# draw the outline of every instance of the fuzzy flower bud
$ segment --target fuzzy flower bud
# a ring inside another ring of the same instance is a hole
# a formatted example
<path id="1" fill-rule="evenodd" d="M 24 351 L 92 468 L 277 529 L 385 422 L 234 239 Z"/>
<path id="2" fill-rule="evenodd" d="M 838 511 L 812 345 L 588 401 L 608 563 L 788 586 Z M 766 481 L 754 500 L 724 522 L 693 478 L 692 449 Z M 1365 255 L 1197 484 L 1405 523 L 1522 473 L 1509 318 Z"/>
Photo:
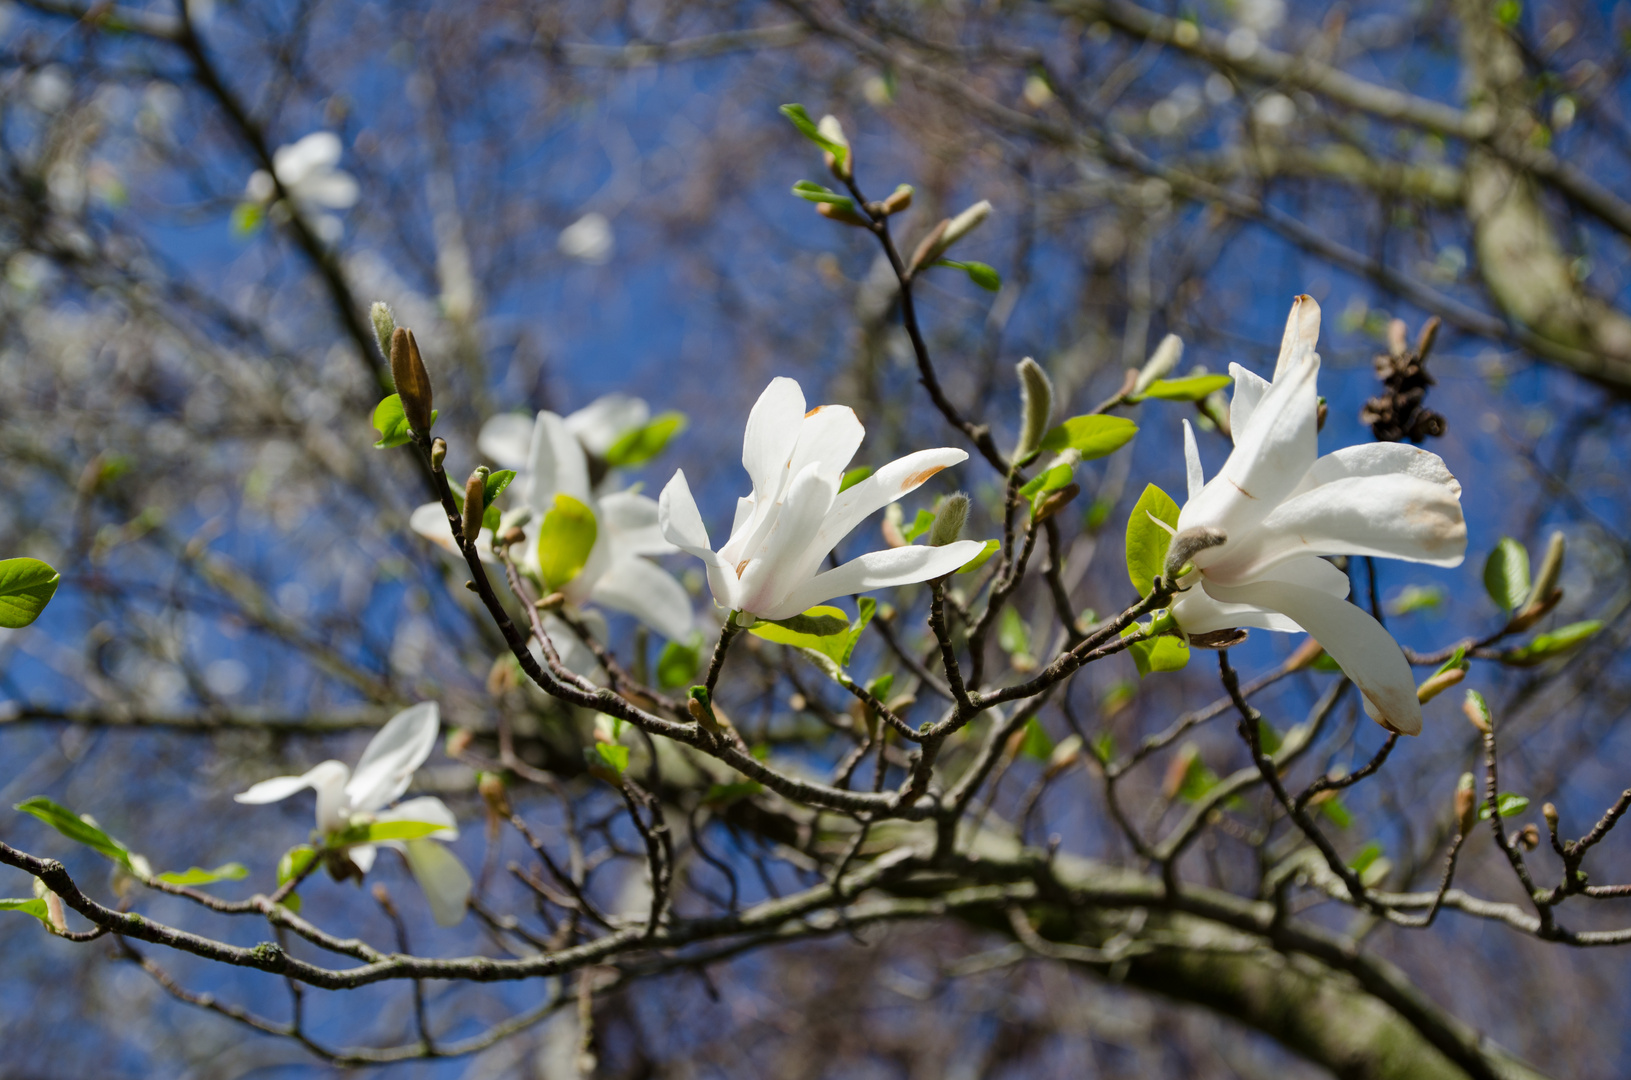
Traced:
<path id="1" fill-rule="evenodd" d="M 370 308 L 370 318 L 382 356 L 389 358 L 391 353 L 392 341 L 396 327 L 394 315 L 389 306 L 382 301 L 375 301 Z"/>
<path id="2" fill-rule="evenodd" d="M 415 433 L 427 433 L 431 427 L 433 410 L 431 384 L 415 340 L 410 330 L 398 327 L 393 330 L 389 355 L 394 383 L 406 418 Z"/>
<path id="3" fill-rule="evenodd" d="M 1487 705 L 1481 694 L 1475 690 L 1469 689 L 1466 694 L 1463 705 L 1463 711 L 1468 720 L 1483 734 L 1488 735 L 1492 729 L 1492 717 Z"/>
<path id="4" fill-rule="evenodd" d="M 1559 823 L 1559 815 L 1557 809 L 1553 803 L 1547 801 L 1542 808 L 1542 815 L 1547 824 L 1549 831 L 1555 836 Z"/>
<path id="5" fill-rule="evenodd" d="M 444 439 L 437 437 L 432 443 L 430 457 L 433 470 L 440 471 L 447 453 L 447 445 Z"/>
<path id="6" fill-rule="evenodd" d="M 908 209 L 912 203 L 914 190 L 910 185 L 900 184 L 881 204 L 882 212 L 886 215 L 892 215 Z"/>
<path id="7" fill-rule="evenodd" d="M 991 213 L 992 205 L 988 200 L 981 200 L 951 219 L 941 239 L 941 252 L 947 249 L 983 223 Z"/>
<path id="8" fill-rule="evenodd" d="M 1053 407 L 1053 388 L 1047 375 L 1032 358 L 1026 357 L 1016 366 L 1021 386 L 1022 422 L 1019 439 L 1013 455 L 1016 462 L 1025 463 L 1035 456 L 1048 429 Z"/>
<path id="9" fill-rule="evenodd" d="M 1476 824 L 1478 805 L 1473 774 L 1469 772 L 1461 775 L 1457 786 L 1454 803 L 1460 834 L 1464 836 L 1469 835 Z"/>
<path id="10" fill-rule="evenodd" d="M 1440 672 L 1429 678 L 1418 687 L 1417 696 L 1419 702 L 1425 704 L 1444 691 L 1461 682 L 1466 677 L 1466 669 L 1457 667 Z"/>
<path id="11" fill-rule="evenodd" d="M 463 534 L 467 543 L 474 543 L 481 531 L 485 507 L 485 488 L 489 470 L 484 466 L 478 466 L 467 480 L 463 513 Z"/>
<path id="12" fill-rule="evenodd" d="M 1556 587 L 1563 565 L 1565 550 L 1565 539 L 1562 532 L 1556 530 L 1550 538 L 1541 566 L 1534 579 L 1533 587 L 1525 604 L 1512 618 L 1507 628 L 1508 632 L 1519 633 L 1533 625 L 1551 611 L 1562 598 L 1562 591 Z"/>
<path id="13" fill-rule="evenodd" d="M 1175 369 L 1182 357 L 1184 348 L 1182 340 L 1176 334 L 1168 334 L 1163 339 L 1140 371 L 1134 384 L 1132 395 L 1141 395 L 1156 381 L 1163 378 Z"/>
<path id="14" fill-rule="evenodd" d="M 966 494 L 960 492 L 949 496 L 943 500 L 928 537 L 928 546 L 939 547 L 959 540 L 966 522 L 970 501 Z"/>

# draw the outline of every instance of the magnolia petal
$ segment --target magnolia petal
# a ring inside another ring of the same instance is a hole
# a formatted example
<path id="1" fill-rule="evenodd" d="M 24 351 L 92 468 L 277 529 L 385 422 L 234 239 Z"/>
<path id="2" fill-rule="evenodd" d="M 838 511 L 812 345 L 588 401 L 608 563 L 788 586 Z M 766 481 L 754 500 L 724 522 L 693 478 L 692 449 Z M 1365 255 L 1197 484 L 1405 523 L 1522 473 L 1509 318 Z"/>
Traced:
<path id="1" fill-rule="evenodd" d="M 645 401 L 625 394 L 615 393 L 603 396 L 564 418 L 564 426 L 592 455 L 603 458 L 620 437 L 631 430 L 646 424 L 650 417 L 650 409 Z"/>
<path id="2" fill-rule="evenodd" d="M 684 640 L 690 632 L 694 620 L 690 599 L 683 586 L 669 573 L 643 558 L 625 556 L 615 558 L 596 582 L 590 596 L 594 602 L 632 615 L 670 640 Z"/>
<path id="3" fill-rule="evenodd" d="M 1455 488 L 1401 474 L 1353 477 L 1324 484 L 1279 505 L 1241 544 L 1231 545 L 1227 555 L 1206 567 L 1208 577 L 1225 585 L 1247 584 L 1288 559 L 1311 555 L 1367 555 L 1452 567 L 1463 562 L 1467 542 L 1465 521 Z"/>
<path id="4" fill-rule="evenodd" d="M 1303 294 L 1294 298 L 1283 335 L 1281 346 L 1272 380 L 1276 382 L 1295 365 L 1299 356 L 1305 351 L 1312 351 L 1316 348 L 1321 320 L 1321 310 L 1317 301 L 1311 296 Z"/>
<path id="5" fill-rule="evenodd" d="M 699 510 L 691 493 L 683 469 L 677 471 L 661 491 L 658 502 L 658 525 L 663 538 L 681 550 L 694 555 L 711 563 L 717 561 L 717 555 L 712 551 L 707 532 Z"/>
<path id="6" fill-rule="evenodd" d="M 440 724 L 439 709 L 435 702 L 422 702 L 399 712 L 378 732 L 365 749 L 345 789 L 352 811 L 371 812 L 386 806 L 405 791 L 413 774 L 428 757 L 435 743 Z"/>
<path id="7" fill-rule="evenodd" d="M 1177 528 L 1213 527 L 1222 530 L 1230 542 L 1198 553 L 1194 564 L 1202 569 L 1222 559 L 1294 489 L 1316 459 L 1317 434 L 1315 382 L 1319 365 L 1317 356 L 1307 352 L 1295 368 L 1273 383 L 1243 430 L 1234 432 L 1236 446 L 1220 471 L 1194 499 L 1189 500 L 1180 512 Z"/>
<path id="8" fill-rule="evenodd" d="M 1247 603 L 1283 612 L 1315 638 L 1374 707 L 1373 718 L 1389 729 L 1412 736 L 1421 732 L 1421 710 L 1411 669 L 1397 643 L 1378 622 L 1360 608 L 1320 590 L 1280 581 L 1264 580 L 1233 588 L 1211 587 L 1213 595 L 1225 601 Z"/>
<path id="9" fill-rule="evenodd" d="M 443 825 L 442 830 L 429 834 L 427 838 L 454 840 L 458 835 L 457 821 L 452 812 L 441 799 L 431 796 L 424 796 L 406 800 L 388 809 L 377 812 L 374 816 L 377 821 L 407 821 Z"/>
<path id="10" fill-rule="evenodd" d="M 1195 499 L 1204 487 L 1204 474 L 1194 433 L 1189 421 L 1185 419 L 1183 423 L 1187 487 L 1187 499 Z"/>
<path id="11" fill-rule="evenodd" d="M 1450 488 L 1452 494 L 1459 497 L 1462 488 L 1440 457 L 1432 452 L 1403 443 L 1377 442 L 1346 447 L 1317 459 L 1291 497 L 1300 495 L 1316 487 L 1339 480 L 1367 476 L 1397 475 L 1410 477 Z"/>
<path id="12" fill-rule="evenodd" d="M 561 417 L 550 411 L 540 411 L 535 419 L 528 459 L 528 469 L 531 479 L 527 494 L 529 503 L 537 516 L 541 516 L 553 508 L 556 494 L 565 494 L 587 505 L 591 499 L 587 460 L 582 447 L 567 429 Z"/>
<path id="13" fill-rule="evenodd" d="M 865 479 L 837 495 L 811 546 L 823 556 L 830 551 L 865 518 L 914 490 L 943 469 L 963 462 L 968 456 L 965 451 L 953 448 L 937 448 L 916 452 L 887 464 Z"/>
<path id="14" fill-rule="evenodd" d="M 281 800 L 309 787 L 317 793 L 316 819 L 319 830 L 328 831 L 343 827 L 350 814 L 345 792 L 350 771 L 343 762 L 330 760 L 321 763 L 299 776 L 283 776 L 263 781 L 234 796 L 235 801 L 246 804 L 264 804 Z"/>
<path id="15" fill-rule="evenodd" d="M 471 877 L 458 858 L 439 841 L 427 838 L 408 841 L 403 845 L 406 861 L 428 902 L 434 919 L 441 926 L 454 926 L 464 919 L 473 884 Z"/>
<path id="16" fill-rule="evenodd" d="M 797 477 L 806 466 L 817 464 L 822 476 L 830 482 L 835 490 L 841 481 L 843 472 L 853 458 L 864 437 L 864 428 L 853 410 L 847 406 L 823 405 L 811 410 L 804 418 L 789 467 L 791 476 Z"/>
<path id="17" fill-rule="evenodd" d="M 483 426 L 478 436 L 477 445 L 482 455 L 496 464 L 508 469 L 523 470 L 528 466 L 530 449 L 535 421 L 533 417 L 519 413 L 507 413 L 492 417 Z"/>
<path id="18" fill-rule="evenodd" d="M 1230 374 L 1234 381 L 1230 409 L 1230 427 L 1232 440 L 1238 441 L 1240 434 L 1245 431 L 1255 410 L 1270 387 L 1270 383 L 1238 363 L 1231 363 L 1229 368 Z"/>
<path id="19" fill-rule="evenodd" d="M 1216 599 L 1207 592 L 1203 584 L 1185 591 L 1175 599 L 1169 611 L 1186 634 L 1199 635 L 1232 628 L 1242 627 L 1284 632 L 1301 632 L 1301 628 L 1286 616 L 1255 605 L 1223 602 Z"/>
<path id="20" fill-rule="evenodd" d="M 372 868 L 376 859 L 378 848 L 373 844 L 360 844 L 346 848 L 346 855 L 362 874 L 366 875 Z"/>
<path id="21" fill-rule="evenodd" d="M 604 495 L 600 500 L 600 525 L 606 529 L 615 556 L 630 555 L 660 555 L 673 553 L 678 549 L 663 537 L 659 521 L 659 507 L 657 501 L 632 491 Z"/>
<path id="22" fill-rule="evenodd" d="M 782 620 L 835 597 L 924 581 L 952 573 L 980 553 L 984 546 L 980 541 L 963 540 L 940 547 L 910 546 L 873 552 L 860 556 L 837 568 L 819 574 L 800 585 L 777 607 L 768 612 L 757 612 L 762 618 Z"/>
<path id="23" fill-rule="evenodd" d="M 757 614 L 762 609 L 772 608 L 798 584 L 813 575 L 825 551 L 813 551 L 811 544 L 828 512 L 836 492 L 836 483 L 824 475 L 820 465 L 812 462 L 797 475 L 788 489 L 781 509 L 764 539 L 756 548 L 745 552 L 745 563 L 739 574 L 742 610 Z"/>
<path id="24" fill-rule="evenodd" d="M 798 442 L 805 415 L 805 399 L 799 384 L 791 378 L 779 377 L 772 380 L 751 409 L 745 430 L 742 463 L 749 475 L 756 500 L 762 506 L 775 502 L 789 477 L 788 466 Z"/>
<path id="25" fill-rule="evenodd" d="M 440 503 L 426 503 L 416 508 L 410 515 L 408 524 L 411 530 L 453 555 L 462 557 L 462 552 L 454 538 L 445 510 Z M 492 550 L 492 529 L 483 528 L 479 534 L 476 542 L 477 554 L 483 562 L 496 563 L 497 559 Z"/>
<path id="26" fill-rule="evenodd" d="M 355 205 L 360 196 L 360 186 L 355 178 L 343 170 L 320 171 L 309 176 L 297 185 L 297 197 L 332 209 L 345 209 Z"/>

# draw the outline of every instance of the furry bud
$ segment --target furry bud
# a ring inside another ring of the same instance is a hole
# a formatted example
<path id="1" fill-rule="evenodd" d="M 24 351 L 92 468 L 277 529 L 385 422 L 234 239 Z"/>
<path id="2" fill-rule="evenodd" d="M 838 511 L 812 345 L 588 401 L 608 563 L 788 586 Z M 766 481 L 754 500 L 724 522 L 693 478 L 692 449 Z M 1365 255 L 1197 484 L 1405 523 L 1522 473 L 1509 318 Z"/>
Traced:
<path id="1" fill-rule="evenodd" d="M 489 470 L 483 466 L 478 466 L 467 480 L 463 513 L 462 532 L 467 543 L 474 543 L 480 533 L 485 509 L 485 489 Z"/>
<path id="2" fill-rule="evenodd" d="M 1477 821 L 1478 802 L 1475 789 L 1475 781 L 1471 772 L 1462 774 L 1457 785 L 1454 803 L 1459 831 L 1462 836 L 1470 835 Z"/>
<path id="3" fill-rule="evenodd" d="M 960 492 L 949 496 L 943 500 L 928 537 L 928 545 L 932 547 L 944 546 L 958 540 L 966 523 L 970 501 L 966 494 Z"/>
<path id="4" fill-rule="evenodd" d="M 420 434 L 429 433 L 433 418 L 432 389 L 429 377 L 411 330 L 398 327 L 393 330 L 390 353 L 391 368 L 396 390 L 401 401 L 404 414 L 414 432 Z"/>
<path id="5" fill-rule="evenodd" d="M 1047 375 L 1033 359 L 1026 357 L 1016 367 L 1021 386 L 1022 424 L 1019 439 L 1013 455 L 1016 462 L 1025 463 L 1035 456 L 1048 429 L 1053 409 L 1053 387 Z"/>

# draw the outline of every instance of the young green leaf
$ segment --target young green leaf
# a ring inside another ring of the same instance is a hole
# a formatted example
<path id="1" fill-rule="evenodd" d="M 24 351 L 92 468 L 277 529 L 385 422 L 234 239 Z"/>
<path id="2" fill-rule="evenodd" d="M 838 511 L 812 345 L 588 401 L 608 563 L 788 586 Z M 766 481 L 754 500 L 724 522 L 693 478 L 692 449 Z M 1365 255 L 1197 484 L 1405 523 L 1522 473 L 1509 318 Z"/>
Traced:
<path id="1" fill-rule="evenodd" d="M 931 510 L 919 509 L 916 513 L 913 523 L 902 531 L 902 536 L 908 543 L 912 543 L 928 531 L 934 525 L 935 515 Z"/>
<path id="2" fill-rule="evenodd" d="M 751 628 L 749 632 L 762 639 L 789 646 L 812 650 L 830 659 L 833 663 L 841 666 L 851 649 L 851 623 L 846 613 L 834 606 L 825 605 L 812 608 L 797 616 L 776 622 L 765 622 Z"/>
<path id="3" fill-rule="evenodd" d="M 602 763 L 620 775 L 626 770 L 630 757 L 630 748 L 619 744 L 609 744 L 601 742 L 596 742 L 593 747 L 594 752 L 598 755 Z"/>
<path id="4" fill-rule="evenodd" d="M 828 138 L 822 133 L 801 104 L 793 103 L 781 105 L 779 111 L 790 120 L 805 137 L 827 152 L 832 154 L 841 167 L 846 163 L 849 151 L 847 147 Z"/>
<path id="5" fill-rule="evenodd" d="M 1078 450 L 1085 461 L 1108 455 L 1128 443 L 1139 430 L 1134 422 L 1122 417 L 1085 415 L 1068 419 L 1047 432 L 1040 445 L 1042 451 L 1060 452 L 1068 448 Z"/>
<path id="6" fill-rule="evenodd" d="M 231 862 L 211 870 L 193 867 L 186 871 L 161 873 L 157 876 L 158 880 L 172 885 L 183 886 L 205 885 L 224 880 L 241 880 L 247 876 L 249 870 L 240 863 Z"/>
<path id="7" fill-rule="evenodd" d="M 1325 815 L 1338 829 L 1345 829 L 1351 827 L 1353 819 L 1350 812 L 1338 797 L 1333 797 L 1319 803 L 1319 811 Z"/>
<path id="8" fill-rule="evenodd" d="M 1200 401 L 1211 393 L 1229 386 L 1233 381 L 1230 376 L 1219 374 L 1205 374 L 1172 380 L 1160 379 L 1153 381 L 1135 400 L 1151 398 L 1178 401 Z"/>
<path id="9" fill-rule="evenodd" d="M 31 814 L 70 839 L 90 847 L 129 870 L 133 870 L 130 851 L 127 847 L 72 811 L 44 797 L 36 796 L 15 805 L 14 809 Z"/>
<path id="10" fill-rule="evenodd" d="M 1496 800 L 1497 808 L 1501 817 L 1510 817 L 1522 812 L 1529 805 L 1530 801 L 1527 797 L 1511 793 L 1499 793 Z M 1486 800 L 1480 810 L 1479 820 L 1487 820 L 1490 816 L 1490 809 Z"/>
<path id="11" fill-rule="evenodd" d="M 48 908 L 45 899 L 35 898 L 28 899 L 0 899 L 0 911 L 16 911 L 33 916 L 38 919 L 49 928 L 51 924 Z"/>
<path id="12" fill-rule="evenodd" d="M 491 508 L 498 497 L 510 484 L 516 476 L 516 471 L 506 469 L 488 473 L 485 483 L 483 497 L 483 508 Z"/>
<path id="13" fill-rule="evenodd" d="M 606 462 L 612 468 L 632 468 L 653 459 L 664 450 L 669 442 L 686 428 L 688 420 L 685 414 L 677 411 L 669 411 L 659 415 L 643 425 L 623 433 L 607 451 Z"/>
<path id="14" fill-rule="evenodd" d="M 1503 537 L 1489 555 L 1484 570 L 1483 579 L 1488 594 L 1503 611 L 1514 611 L 1521 605 L 1529 594 L 1531 585 L 1528 553 L 1523 545 L 1508 537 Z"/>
<path id="15" fill-rule="evenodd" d="M 869 466 L 860 466 L 844 472 L 839 489 L 840 493 L 868 478 L 875 471 Z"/>
<path id="16" fill-rule="evenodd" d="M 1001 613 L 998 628 L 998 642 L 1001 649 L 1011 656 L 1029 653 L 1030 637 L 1028 628 L 1016 608 L 1007 605 Z"/>
<path id="17" fill-rule="evenodd" d="M 564 494 L 556 494 L 553 507 L 545 516 L 539 528 L 537 543 L 540 571 L 548 589 L 553 590 L 561 588 L 581 573 L 594 547 L 598 532 L 596 519 L 592 510 L 579 500 Z"/>
<path id="18" fill-rule="evenodd" d="M 938 260 L 933 265 L 963 270 L 972 282 L 986 291 L 996 292 L 1001 289 L 1001 276 L 994 268 L 982 262 L 968 261 Z"/>
<path id="19" fill-rule="evenodd" d="M 281 856 L 277 866 L 277 879 L 279 887 L 304 873 L 317 856 L 315 849 L 309 845 L 302 844 L 291 848 Z"/>
<path id="20" fill-rule="evenodd" d="M 825 203 L 853 210 L 855 205 L 853 199 L 839 194 L 819 184 L 809 181 L 800 181 L 793 186 L 792 193 L 813 203 Z"/>
<path id="21" fill-rule="evenodd" d="M 659 657 L 656 667 L 659 686 L 665 690 L 690 685 L 695 679 L 700 667 L 702 637 L 698 633 L 689 644 L 671 640 L 666 644 Z"/>
<path id="22" fill-rule="evenodd" d="M 1042 496 L 1065 487 L 1072 481 L 1073 467 L 1070 463 L 1061 463 L 1039 473 L 1020 488 L 1019 495 L 1032 499 L 1033 503 Z"/>
<path id="23" fill-rule="evenodd" d="M 1184 801 L 1193 802 L 1202 798 L 1217 785 L 1219 778 L 1202 760 L 1198 753 L 1191 752 L 1186 769 L 1175 796 Z M 1193 751 L 1192 745 L 1189 749 Z"/>
<path id="24" fill-rule="evenodd" d="M 1365 870 L 1382 857 L 1384 849 L 1379 841 L 1373 840 L 1366 843 L 1360 850 L 1349 862 L 1349 867 L 1357 874 L 1364 874 Z"/>
<path id="25" fill-rule="evenodd" d="M 1109 732 L 1102 732 L 1091 740 L 1089 747 L 1095 758 L 1103 764 L 1107 764 L 1113 759 L 1115 752 L 1115 742 L 1113 734 Z"/>
<path id="26" fill-rule="evenodd" d="M 1528 644 L 1502 654 L 1502 659 L 1505 663 L 1521 666 L 1536 664 L 1564 653 L 1584 643 L 1602 629 L 1603 623 L 1598 620 L 1587 620 L 1567 625 L 1550 632 L 1538 635 Z"/>
<path id="27" fill-rule="evenodd" d="M 426 822 L 394 820 L 355 825 L 330 836 L 330 846 L 341 847 L 358 844 L 413 840 L 423 838 L 446 829 L 445 825 Z"/>
<path id="28" fill-rule="evenodd" d="M 1127 650 L 1132 656 L 1141 679 L 1152 673 L 1182 670 L 1189 662 L 1190 650 L 1186 637 L 1164 634 L 1153 638 L 1130 645 Z M 1139 631 L 1139 627 L 1135 624 L 1123 630 L 1121 636 L 1126 637 Z"/>
<path id="29" fill-rule="evenodd" d="M 864 631 L 876 613 L 877 603 L 873 597 L 861 597 L 858 601 L 858 618 L 851 624 L 848 638 L 848 642 L 842 657 L 837 659 L 841 666 L 848 667 L 856 647 Z"/>
<path id="30" fill-rule="evenodd" d="M 1466 649 L 1464 645 L 1458 647 L 1449 659 L 1432 674 L 1436 676 L 1452 669 L 1466 666 Z"/>
<path id="31" fill-rule="evenodd" d="M 34 622 L 52 598 L 60 582 L 60 574 L 46 563 L 32 558 L 13 558 L 0 561 L 0 627 L 15 629 L 26 626 Z"/>
<path id="32" fill-rule="evenodd" d="M 381 433 L 381 439 L 374 444 L 375 448 L 384 449 L 404 445 L 412 441 L 412 434 L 399 395 L 391 393 L 377 405 L 372 417 L 373 426 Z M 432 410 L 431 421 L 433 425 L 439 414 L 439 410 Z"/>
<path id="33" fill-rule="evenodd" d="M 1149 484 L 1132 509 L 1128 523 L 1125 542 L 1126 562 L 1131 582 L 1143 597 L 1151 592 L 1154 580 L 1164 572 L 1166 556 L 1178 518 L 1180 508 L 1168 495 L 1154 484 Z"/>
<path id="34" fill-rule="evenodd" d="M 1054 742 L 1043 728 L 1037 718 L 1033 716 L 1027 722 L 1024 729 L 1025 733 L 1020 749 L 1021 754 L 1034 760 L 1047 761 L 1054 749 Z"/>

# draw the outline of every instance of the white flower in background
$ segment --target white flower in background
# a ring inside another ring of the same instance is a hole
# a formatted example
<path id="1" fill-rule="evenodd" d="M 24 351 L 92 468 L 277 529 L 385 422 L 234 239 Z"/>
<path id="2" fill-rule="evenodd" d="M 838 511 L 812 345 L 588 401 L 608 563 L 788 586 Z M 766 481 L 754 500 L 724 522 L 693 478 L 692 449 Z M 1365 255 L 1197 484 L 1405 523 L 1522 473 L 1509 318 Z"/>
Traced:
<path id="1" fill-rule="evenodd" d="M 663 537 L 705 562 L 714 598 L 722 607 L 768 620 L 784 620 L 837 596 L 923 581 L 953 572 L 982 552 L 978 541 L 958 541 L 941 547 L 909 546 L 867 553 L 837 568 L 817 573 L 825 556 L 867 516 L 907 494 L 941 470 L 966 459 L 966 452 L 951 447 L 920 451 L 886 465 L 866 479 L 840 493 L 843 473 L 864 437 L 864 429 L 852 409 L 844 406 L 820 406 L 806 413 L 804 396 L 796 380 L 774 378 L 752 409 L 745 431 L 743 461 L 752 483 L 752 494 L 739 500 L 730 538 L 718 552 L 712 551 L 703 521 L 682 470 L 677 472 L 660 494 L 659 517 Z"/>
<path id="2" fill-rule="evenodd" d="M 657 525 L 658 507 L 654 500 L 629 490 L 598 495 L 592 486 L 585 443 L 610 445 L 618 435 L 643 421 L 647 406 L 633 398 L 604 398 L 568 419 L 543 410 L 533 420 L 526 454 L 513 485 L 517 510 L 507 517 L 526 515 L 528 540 L 519 563 L 552 591 L 560 591 L 573 605 L 590 602 L 628 613 L 671 640 L 684 640 L 691 631 L 693 616 L 689 597 L 678 581 L 644 556 L 674 553 L 675 547 L 663 539 Z M 458 551 L 443 508 L 436 502 L 417 508 L 409 520 L 412 529 L 450 551 Z M 478 442 L 500 465 L 515 461 L 514 422 L 508 416 L 488 423 Z M 592 539 L 578 558 L 560 559 L 563 546 L 553 540 L 574 522 L 590 524 L 572 535 Z M 491 532 L 484 529 L 477 543 L 486 558 L 490 552 Z M 557 644 L 571 638 L 550 630 Z"/>
<path id="3" fill-rule="evenodd" d="M 1185 557 L 1197 568 L 1180 582 L 1188 589 L 1173 602 L 1172 614 L 1186 634 L 1198 635 L 1239 626 L 1312 634 L 1362 692 L 1367 712 L 1390 730 L 1418 734 L 1422 720 L 1413 675 L 1397 643 L 1369 614 L 1347 601 L 1349 578 L 1320 555 L 1376 556 L 1453 567 L 1463 562 L 1467 533 L 1459 498 L 1461 488 L 1437 454 L 1395 442 L 1358 445 L 1317 457 L 1317 396 L 1319 306 L 1310 296 L 1299 296 L 1293 305 L 1272 383 L 1232 363 L 1235 383 L 1229 418 L 1236 445 L 1218 475 L 1205 484 L 1192 429 L 1184 422 L 1189 497 L 1178 518 L 1173 557 Z"/>
<path id="4" fill-rule="evenodd" d="M 331 132 L 319 131 L 308 135 L 292 144 L 280 147 L 273 153 L 273 164 L 277 179 L 304 216 L 308 215 L 320 237 L 331 244 L 343 234 L 343 224 L 337 216 L 326 211 L 347 209 L 357 202 L 360 192 L 356 179 L 337 167 L 343 150 L 339 137 Z M 247 199 L 264 205 L 275 197 L 276 189 L 271 174 L 257 169 L 246 186 Z"/>
<path id="5" fill-rule="evenodd" d="M 415 771 L 426 761 L 435 743 L 439 727 L 439 709 L 433 701 L 412 706 L 393 717 L 368 744 L 353 770 L 338 760 L 324 761 L 304 774 L 266 779 L 234 798 L 245 805 L 277 802 L 307 788 L 315 789 L 317 830 L 326 837 L 358 825 L 382 822 L 415 822 L 442 826 L 422 838 L 382 843 L 403 853 L 439 924 L 452 925 L 462 920 L 473 882 L 463 866 L 441 843 L 458 838 L 454 814 L 436 797 L 420 797 L 391 806 L 406 790 Z M 365 875 L 374 863 L 378 844 L 357 844 L 346 849 L 351 862 Z"/>
<path id="6" fill-rule="evenodd" d="M 567 432 L 576 438 L 586 452 L 596 458 L 604 459 L 610 449 L 621 437 L 646 424 L 651 419 L 649 406 L 641 399 L 615 392 L 599 398 L 561 420 Z M 535 419 L 517 412 L 493 417 L 484 424 L 478 438 L 478 447 L 486 457 L 502 467 L 517 470 L 516 486 L 527 482 Z"/>
<path id="7" fill-rule="evenodd" d="M 561 232 L 558 239 L 558 250 L 568 257 L 593 265 L 602 265 L 610 259 L 615 244 L 610 222 L 605 216 L 597 212 L 591 212 L 584 215 Z"/>

